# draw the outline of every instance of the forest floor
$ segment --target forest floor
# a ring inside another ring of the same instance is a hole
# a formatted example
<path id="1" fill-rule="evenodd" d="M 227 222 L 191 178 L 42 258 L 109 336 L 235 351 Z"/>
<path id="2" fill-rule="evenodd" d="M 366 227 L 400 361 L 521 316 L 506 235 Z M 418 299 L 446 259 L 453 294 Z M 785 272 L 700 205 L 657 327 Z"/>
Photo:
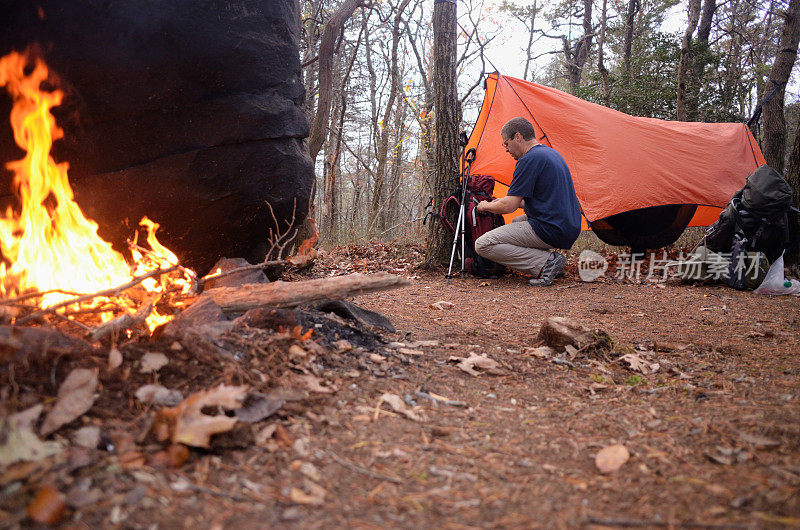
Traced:
<path id="1" fill-rule="evenodd" d="M 210 449 L 170 449 L 147 432 L 155 407 L 143 406 L 133 395 L 141 385 L 157 382 L 186 393 L 241 383 L 271 396 L 292 376 L 286 351 L 239 356 L 236 361 L 198 359 L 164 342 L 129 344 L 120 369 L 108 370 L 108 349 L 85 357 L 5 370 L 0 379 L 3 400 L 16 408 L 54 401 L 59 383 L 75 366 L 99 371 L 98 399 L 85 415 L 55 432 L 64 450 L 49 458 L 7 467 L 0 477 L 0 528 L 26 526 L 34 495 L 48 485 L 67 506 L 53 521 L 76 528 L 242 528 L 265 527 L 330 528 L 607 528 L 628 527 L 751 528 L 800 526 L 800 297 L 766 297 L 713 285 L 605 280 L 581 283 L 572 259 L 565 275 L 549 288 L 532 288 L 516 274 L 495 280 L 453 278 L 447 285 L 441 271 L 418 271 L 419 248 L 354 245 L 333 249 L 317 261 L 311 277 L 384 270 L 411 278 L 409 287 L 354 298 L 356 305 L 387 315 L 398 331 L 349 337 L 352 349 L 342 342 L 316 349 L 307 343 L 321 340 L 319 328 L 311 338 L 295 334 L 293 342 L 312 354 L 310 363 L 292 370 L 315 381 L 303 391 L 282 386 L 283 407 L 266 419 L 214 436 Z M 611 351 L 556 357 L 537 350 L 539 327 L 547 317 L 566 317 L 609 334 L 613 340 Z M 474 376 L 449 360 L 475 352 L 498 362 L 499 368 Z M 595 458 L 605 447 L 622 445 L 629 453 L 603 472 Z M 170 363 L 153 373 L 140 373 L 142 357 L 148 351 L 166 352 Z M 102 435 L 97 446 L 81 447 L 74 434 L 85 426 L 98 426 Z"/>

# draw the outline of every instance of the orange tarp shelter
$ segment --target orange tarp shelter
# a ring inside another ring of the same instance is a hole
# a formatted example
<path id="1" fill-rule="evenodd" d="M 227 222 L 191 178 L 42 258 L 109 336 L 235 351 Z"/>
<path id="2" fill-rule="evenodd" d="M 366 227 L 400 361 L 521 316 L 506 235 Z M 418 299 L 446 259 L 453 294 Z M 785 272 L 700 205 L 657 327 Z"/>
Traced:
<path id="1" fill-rule="evenodd" d="M 742 123 L 711 123 L 677 122 L 631 116 L 615 110 L 585 101 L 555 89 L 494 73 L 485 80 L 486 90 L 482 108 L 465 150 L 476 149 L 470 173 L 492 175 L 496 180 L 495 197 L 505 196 L 512 178 L 515 162 L 502 146 L 500 128 L 512 117 L 524 117 L 533 124 L 539 142 L 555 149 L 564 157 L 572 175 L 576 192 L 584 217 L 583 226 L 620 213 L 657 206 L 674 205 L 698 205 L 688 226 L 705 226 L 714 222 L 735 191 L 743 186 L 747 176 L 766 161 L 748 127 Z"/>

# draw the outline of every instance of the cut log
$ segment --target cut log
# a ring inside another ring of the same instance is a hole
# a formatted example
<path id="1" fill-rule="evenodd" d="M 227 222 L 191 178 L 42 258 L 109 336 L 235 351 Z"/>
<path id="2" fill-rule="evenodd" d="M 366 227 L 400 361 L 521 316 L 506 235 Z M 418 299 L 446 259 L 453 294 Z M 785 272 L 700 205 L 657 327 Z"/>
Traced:
<path id="1" fill-rule="evenodd" d="M 251 309 L 262 307 L 294 307 L 307 303 L 325 300 L 338 300 L 367 293 L 403 287 L 411 284 L 407 279 L 387 273 L 380 273 L 368 275 L 356 273 L 351 275 L 296 282 L 277 281 L 269 284 L 250 284 L 235 288 L 220 288 L 208 290 L 203 296 L 208 296 L 228 314 L 235 313 L 242 313 Z"/>

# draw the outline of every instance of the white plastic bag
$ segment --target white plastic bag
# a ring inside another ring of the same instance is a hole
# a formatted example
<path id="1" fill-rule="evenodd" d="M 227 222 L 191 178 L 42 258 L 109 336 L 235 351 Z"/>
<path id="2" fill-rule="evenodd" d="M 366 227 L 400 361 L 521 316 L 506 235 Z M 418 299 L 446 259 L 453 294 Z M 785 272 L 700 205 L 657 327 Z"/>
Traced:
<path id="1" fill-rule="evenodd" d="M 800 281 L 792 279 L 790 286 L 786 286 L 787 281 L 784 276 L 784 260 L 782 254 L 771 266 L 762 282 L 754 291 L 753 293 L 769 295 L 779 295 L 800 294 Z"/>

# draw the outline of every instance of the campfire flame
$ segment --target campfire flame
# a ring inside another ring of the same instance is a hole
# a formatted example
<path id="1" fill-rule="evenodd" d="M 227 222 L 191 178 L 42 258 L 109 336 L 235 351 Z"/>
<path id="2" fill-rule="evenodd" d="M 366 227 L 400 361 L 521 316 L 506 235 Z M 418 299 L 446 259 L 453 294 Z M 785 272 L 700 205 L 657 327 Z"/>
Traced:
<path id="1" fill-rule="evenodd" d="M 41 60 L 35 59 L 31 73 L 25 74 L 31 62 L 27 55 L 13 52 L 0 59 L 0 86 L 4 86 L 13 98 L 11 120 L 15 141 L 26 153 L 24 159 L 7 163 L 7 168 L 14 172 L 13 189 L 19 200 L 18 209 L 10 208 L 0 218 L 0 247 L 4 261 L 0 266 L 0 295 L 7 297 L 34 290 L 39 292 L 60 290 L 43 296 L 39 305 L 46 308 L 69 299 L 70 295 L 63 292 L 88 294 L 126 283 L 134 276 L 163 267 L 179 264 L 177 257 L 156 240 L 157 224 L 144 217 L 140 223 L 148 230 L 147 242 L 151 249 L 132 250 L 134 264 L 129 266 L 124 257 L 97 235 L 98 224 L 86 218 L 74 199 L 68 179 L 68 162 L 56 163 L 49 153 L 53 142 L 64 135 L 49 110 L 61 103 L 64 93 L 59 90 L 45 91 L 40 87 L 48 78 L 48 69 Z M 159 293 L 165 288 L 159 279 L 149 278 L 141 285 L 150 292 Z M 189 290 L 189 282 L 183 280 L 182 289 Z"/>

